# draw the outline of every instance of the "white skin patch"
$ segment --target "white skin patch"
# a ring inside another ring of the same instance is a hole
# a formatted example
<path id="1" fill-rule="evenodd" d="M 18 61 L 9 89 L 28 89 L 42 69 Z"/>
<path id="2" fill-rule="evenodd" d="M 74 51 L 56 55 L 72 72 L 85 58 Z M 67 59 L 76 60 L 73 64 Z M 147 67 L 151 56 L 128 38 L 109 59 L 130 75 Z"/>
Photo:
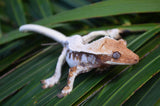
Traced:
<path id="1" fill-rule="evenodd" d="M 95 64 L 96 62 L 96 57 L 93 55 L 82 54 L 81 56 L 79 55 L 77 54 L 79 53 L 75 54 L 75 56 L 74 58 L 74 53 L 71 51 L 70 51 L 67 53 L 66 60 L 71 68 L 72 67 L 82 64 L 80 63 L 89 64 L 90 63 Z"/>
<path id="2" fill-rule="evenodd" d="M 73 59 L 73 54 L 71 50 L 68 54 L 67 52 L 66 61 L 67 61 L 69 66 L 72 67 L 77 66 L 79 64 L 79 60 L 76 58 Z M 77 53 L 76 55 L 78 55 Z"/>
<path id="3" fill-rule="evenodd" d="M 92 63 L 93 64 L 95 64 L 96 60 L 96 57 L 93 55 L 89 55 L 88 57 L 88 61 Z"/>
<path id="4" fill-rule="evenodd" d="M 131 51 L 127 50 L 126 43 L 125 41 L 121 40 L 121 42 L 115 40 L 113 39 L 119 39 L 120 37 L 119 33 L 123 32 L 121 31 L 123 30 L 115 29 L 98 31 L 94 31 L 82 37 L 80 35 L 76 35 L 69 37 L 67 37 L 63 34 L 53 29 L 52 29 L 38 25 L 28 24 L 29 25 L 25 25 L 21 26 L 19 30 L 23 32 L 29 31 L 33 31 L 44 35 L 62 44 L 63 48 L 63 50 L 61 54 L 58 59 L 57 65 L 55 70 L 55 74 L 51 77 L 45 80 L 40 81 L 45 85 L 42 86 L 44 89 L 47 88 L 54 86 L 59 80 L 61 76 L 61 69 L 64 62 L 66 60 L 68 64 L 71 68 L 69 70 L 68 82 L 66 86 L 63 89 L 59 97 L 61 97 L 65 96 L 71 92 L 73 88 L 74 81 L 76 77 L 78 74 L 87 72 L 94 68 L 96 68 L 100 66 L 101 65 L 99 65 L 103 59 L 106 59 L 104 63 L 111 64 L 124 64 L 124 65 L 128 64 L 129 65 L 138 63 L 139 57 Z M 127 51 L 128 51 L 126 55 L 128 55 L 126 60 L 130 60 L 129 62 L 118 63 L 120 62 L 116 61 L 117 62 L 109 61 L 107 59 L 107 57 L 111 57 L 113 52 L 112 49 L 115 48 L 119 48 L 120 46 L 124 48 L 119 50 L 119 52 L 126 50 Z M 90 43 L 88 43 L 97 37 L 102 36 L 106 36 Z M 106 49 L 106 45 L 105 44 L 112 44 L 108 46 L 111 49 Z M 112 41 L 114 42 L 107 43 L 105 42 Z M 119 45 L 115 45 L 119 42 L 121 44 Z M 100 58 L 97 57 L 97 55 L 100 55 Z M 121 46 L 121 45 L 125 45 L 126 46 Z M 127 58 L 132 57 L 131 59 Z M 102 60 L 98 60 L 98 59 L 102 59 Z M 105 46 L 103 46 L 104 43 Z"/>
<path id="5" fill-rule="evenodd" d="M 87 57 L 86 54 L 83 54 L 81 60 L 82 63 L 88 63 Z"/>

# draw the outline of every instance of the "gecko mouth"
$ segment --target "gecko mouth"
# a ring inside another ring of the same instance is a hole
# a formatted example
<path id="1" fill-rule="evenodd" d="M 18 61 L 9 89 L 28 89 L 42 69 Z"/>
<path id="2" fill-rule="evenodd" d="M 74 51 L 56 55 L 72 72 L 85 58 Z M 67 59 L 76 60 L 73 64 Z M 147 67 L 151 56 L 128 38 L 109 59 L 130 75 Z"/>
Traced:
<path id="1" fill-rule="evenodd" d="M 129 63 L 120 63 L 109 61 L 104 62 L 107 64 L 116 65 L 132 65 Z"/>
<path id="2" fill-rule="evenodd" d="M 124 63 L 121 63 L 109 61 L 104 62 L 107 64 L 116 65 L 131 65 L 135 64 L 139 62 L 139 59 L 134 59 L 133 61 Z"/>

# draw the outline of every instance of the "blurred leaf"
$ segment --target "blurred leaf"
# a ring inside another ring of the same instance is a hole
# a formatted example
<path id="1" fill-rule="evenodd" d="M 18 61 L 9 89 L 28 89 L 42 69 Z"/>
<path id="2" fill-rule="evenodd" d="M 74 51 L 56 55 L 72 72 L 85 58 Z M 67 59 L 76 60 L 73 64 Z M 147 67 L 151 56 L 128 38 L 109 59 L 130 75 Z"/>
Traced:
<path id="1" fill-rule="evenodd" d="M 158 24 L 152 23 L 149 23 L 145 24 L 134 24 L 127 26 L 121 26 L 117 25 L 113 26 L 109 26 L 94 28 L 86 29 L 75 33 L 73 34 L 77 34 L 77 33 L 81 35 L 86 35 L 84 34 L 88 33 L 92 31 L 99 30 L 104 30 L 116 28 L 119 28 L 123 30 L 124 28 L 124 30 L 137 31 L 146 31 L 151 29 L 159 25 L 160 25 L 160 24 L 156 23 Z"/>
<path id="2" fill-rule="evenodd" d="M 0 22 L 0 38 L 2 37 L 2 33 L 1 24 L 1 20 Z"/>
<path id="3" fill-rule="evenodd" d="M 69 5 L 73 8 L 74 6 L 74 8 L 77 7 L 78 7 L 90 4 L 89 1 L 83 0 L 69 0 L 65 1 L 67 0 L 61 0 L 64 2 Z"/>
<path id="4" fill-rule="evenodd" d="M 26 61 L 22 64 L 18 66 L 13 70 L 9 70 L 13 73 L 8 73 L 7 76 L 5 75 L 0 78 L 0 84 L 4 86 L 0 86 L 0 101 L 6 97 L 14 91 L 17 91 L 15 90 L 19 89 L 25 85 L 31 80 L 29 79 L 33 79 L 34 77 L 33 75 L 40 72 L 39 71 L 43 71 L 40 69 L 41 70 L 37 70 L 37 68 L 44 67 L 45 63 L 46 64 L 50 63 L 45 61 L 48 61 L 48 59 L 55 62 L 56 61 L 52 58 L 56 56 L 57 55 L 48 55 L 53 53 L 53 51 L 52 50 L 56 51 L 56 48 L 52 49 L 47 52 L 48 53 L 43 54 L 41 54 L 45 52 L 47 49 L 43 51 L 40 53 L 39 52 L 40 56 L 37 54 L 38 55 L 34 57 L 27 61 Z M 28 64 L 24 64 L 28 62 L 29 62 Z M 13 86 L 12 86 L 9 84 L 13 84 Z M 19 66 L 23 65 L 22 66 L 22 67 Z M 42 65 L 43 63 L 44 65 Z M 16 74 L 16 78 L 15 76 Z M 4 90 L 5 88 L 5 92 Z M 36 57 L 38 58 L 35 58 Z M 41 60 L 42 59 L 44 60 Z M 42 61 L 39 61 L 40 60 Z M 41 74 L 41 72 L 40 73 Z"/>
<path id="5" fill-rule="evenodd" d="M 142 1 L 136 0 L 118 0 L 120 1 L 113 0 L 109 0 L 107 1 L 99 2 L 94 4 L 85 6 L 68 11 L 60 13 L 54 16 L 52 16 L 46 19 L 38 21 L 37 24 L 48 25 L 46 26 L 51 26 L 56 23 L 69 21 L 76 20 L 84 19 L 88 18 L 104 16 L 109 16 L 132 13 L 153 12 L 159 12 L 160 10 L 159 6 L 160 2 L 159 0 L 140 0 Z M 52 19 L 52 23 L 50 23 L 51 21 Z M 136 11 L 135 9 L 136 6 Z M 117 8 L 116 10 L 114 9 Z M 151 8 L 148 8 L 149 7 Z M 81 15 L 82 14 L 84 15 Z"/>
<path id="6" fill-rule="evenodd" d="M 43 0 L 27 1 L 18 1 L 14 3 L 7 0 L 9 3 L 4 5 L 0 1 L 1 10 L 0 8 L 1 15 L 0 15 L 3 32 L 9 32 L 0 39 L 0 74 L 2 75 L 0 78 L 0 105 L 21 105 L 87 105 L 136 105 L 148 105 L 148 100 L 151 105 L 158 105 L 160 100 L 159 93 L 159 82 L 160 68 L 159 64 L 160 60 L 160 37 L 159 33 L 160 29 L 160 22 L 158 18 L 160 10 L 159 6 L 160 2 L 159 0 L 122 0 L 118 1 L 114 0 L 109 0 L 100 2 L 100 0 L 94 0 L 90 1 L 80 0 L 75 1 L 71 0 L 66 1 L 62 0 L 52 0 L 52 2 Z M 60 82 L 53 87 L 45 90 L 41 88 L 40 80 L 45 79 L 53 75 L 57 61 L 57 59 L 62 49 L 59 45 L 54 45 L 47 47 L 38 46 L 43 42 L 53 42 L 50 40 L 37 34 L 35 36 L 25 37 L 23 36 L 34 35 L 30 33 L 22 33 L 17 30 L 10 32 L 7 31 L 14 29 L 14 11 L 10 10 L 11 5 L 17 7 L 14 9 L 19 9 L 22 5 L 26 11 L 22 11 L 26 16 L 27 22 L 31 22 L 36 19 L 43 18 L 43 19 L 33 23 L 41 24 L 48 27 L 58 30 L 67 35 L 79 34 L 84 35 L 92 31 L 99 30 L 105 30 L 115 28 L 127 29 L 133 31 L 143 31 L 140 33 L 134 33 L 130 36 L 121 36 L 128 42 L 128 47 L 139 55 L 140 61 L 138 64 L 130 66 L 113 66 L 101 74 L 96 73 L 92 71 L 78 76 L 75 81 L 73 91 L 67 96 L 61 99 L 56 96 L 63 88 L 67 82 L 67 76 L 69 67 L 65 64 L 63 67 Z M 56 15 L 45 18 L 51 14 L 50 6 L 53 6 L 54 12 Z M 8 7 L 10 17 L 4 12 L 1 12 L 2 11 L 4 7 Z M 65 10 L 77 7 L 77 6 L 86 5 L 85 6 L 67 11 Z M 87 5 L 87 2 L 99 2 L 89 5 Z M 60 9 L 64 12 L 57 13 Z M 145 29 L 146 32 L 142 34 Z M 57 9 L 58 4 L 58 11 Z M 151 13 L 156 12 L 158 13 Z"/>
<path id="7" fill-rule="evenodd" d="M 38 19 L 44 18 L 49 16 L 52 15 L 51 9 L 49 3 L 49 1 L 47 0 L 29 0 L 29 7 L 26 8 L 28 9 L 30 14 L 34 17 Z"/>
<path id="8" fill-rule="evenodd" d="M 8 13 L 11 19 L 12 18 L 13 21 L 14 19 L 17 25 L 21 25 L 26 24 L 26 21 L 23 9 L 23 6 L 21 0 L 10 0 L 12 1 L 8 0 L 5 0 L 5 1 L 7 5 L 6 4 L 8 12 Z"/>
<path id="9" fill-rule="evenodd" d="M 4 69 L 11 65 L 18 59 L 21 57 L 22 57 L 34 49 L 40 45 L 36 45 L 39 44 L 40 44 L 41 39 L 38 38 L 33 41 L 30 41 L 30 39 L 22 40 L 13 42 L 4 47 L 0 47 L 1 51 L 0 49 L 0 60 L 1 58 L 0 65 L 0 72 L 4 70 L 2 69 Z M 29 43 L 27 46 L 26 44 L 29 42 Z"/>
<path id="10" fill-rule="evenodd" d="M 48 18 L 43 19 L 39 21 L 35 22 L 35 24 L 41 24 L 45 26 L 52 27 L 52 29 L 54 25 L 58 23 L 65 22 L 69 21 L 78 20 L 95 17 L 109 16 L 132 13 L 136 13 L 155 12 L 159 12 L 160 10 L 159 6 L 160 2 L 159 0 L 126 0 L 117 0 L 119 1 L 113 0 L 107 0 L 109 1 L 105 1 L 97 3 L 90 5 L 85 6 L 71 10 L 57 14 Z M 17 29 L 14 33 L 9 33 L 7 37 L 5 36 L 0 39 L 0 44 L 6 43 L 10 41 L 14 40 L 21 37 L 27 36 L 30 34 L 20 34 L 20 31 L 19 33 Z M 12 35 L 12 37 L 9 36 Z M 116 10 L 114 9 L 117 8 Z M 136 10 L 135 8 L 136 6 Z M 149 7 L 151 8 L 148 8 Z"/>
<path id="11" fill-rule="evenodd" d="M 159 106 L 160 104 L 160 99 L 153 105 L 155 106 Z"/>

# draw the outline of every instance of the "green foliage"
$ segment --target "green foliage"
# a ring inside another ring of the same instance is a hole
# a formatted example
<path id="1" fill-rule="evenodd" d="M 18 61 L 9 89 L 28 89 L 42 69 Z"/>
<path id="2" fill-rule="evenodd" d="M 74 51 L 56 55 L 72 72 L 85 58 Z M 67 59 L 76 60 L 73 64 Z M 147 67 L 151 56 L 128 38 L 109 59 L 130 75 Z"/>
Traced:
<path id="1" fill-rule="evenodd" d="M 34 0 L 25 1 L 19 0 L 2 0 L 0 3 L 0 20 L 1 18 L 0 27 L 0 76 L 0 105 L 68 105 L 119 105 L 140 105 L 138 106 L 147 105 L 158 105 L 160 100 L 160 95 L 159 91 L 160 87 L 160 46 L 160 22 L 159 18 L 160 8 L 160 0 L 113 0 L 101 1 L 97 0 L 93 1 L 79 0 L 76 1 L 72 0 Z M 41 46 L 42 43 L 54 42 L 51 40 L 36 33 L 22 33 L 17 30 L 19 26 L 27 23 L 34 23 L 43 25 L 52 28 L 54 28 L 69 36 L 75 34 L 80 34 L 82 35 L 95 30 L 104 30 L 114 28 L 119 28 L 134 31 L 140 31 L 141 33 L 133 33 L 132 35 L 123 37 L 128 43 L 128 47 L 140 56 L 140 61 L 138 64 L 131 66 L 114 66 L 107 70 L 101 74 L 96 74 L 98 73 L 93 71 L 78 76 L 75 81 L 73 90 L 70 95 L 60 99 L 56 96 L 66 84 L 68 69 L 69 68 L 66 63 L 63 67 L 60 83 L 51 88 L 45 89 L 45 90 L 41 88 L 40 80 L 50 77 L 53 73 L 56 65 L 57 59 L 62 49 L 61 45 Z M 146 33 L 142 33 L 145 29 Z"/>
<path id="2" fill-rule="evenodd" d="M 9 1 L 11 0 L 5 0 L 5 4 L 8 4 L 6 6 L 7 14 L 11 19 L 11 20 L 19 25 L 22 25 L 26 23 L 25 14 L 24 16 L 23 6 L 21 0 L 15 0 Z"/>

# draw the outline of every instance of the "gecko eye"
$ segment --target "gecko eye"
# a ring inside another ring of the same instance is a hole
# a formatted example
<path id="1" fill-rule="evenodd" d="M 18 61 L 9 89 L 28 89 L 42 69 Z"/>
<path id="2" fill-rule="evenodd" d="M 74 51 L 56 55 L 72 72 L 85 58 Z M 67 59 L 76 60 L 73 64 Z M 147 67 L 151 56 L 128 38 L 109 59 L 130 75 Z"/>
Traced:
<path id="1" fill-rule="evenodd" d="M 121 54 L 117 51 L 113 53 L 112 57 L 115 59 L 116 59 L 120 58 Z"/>

